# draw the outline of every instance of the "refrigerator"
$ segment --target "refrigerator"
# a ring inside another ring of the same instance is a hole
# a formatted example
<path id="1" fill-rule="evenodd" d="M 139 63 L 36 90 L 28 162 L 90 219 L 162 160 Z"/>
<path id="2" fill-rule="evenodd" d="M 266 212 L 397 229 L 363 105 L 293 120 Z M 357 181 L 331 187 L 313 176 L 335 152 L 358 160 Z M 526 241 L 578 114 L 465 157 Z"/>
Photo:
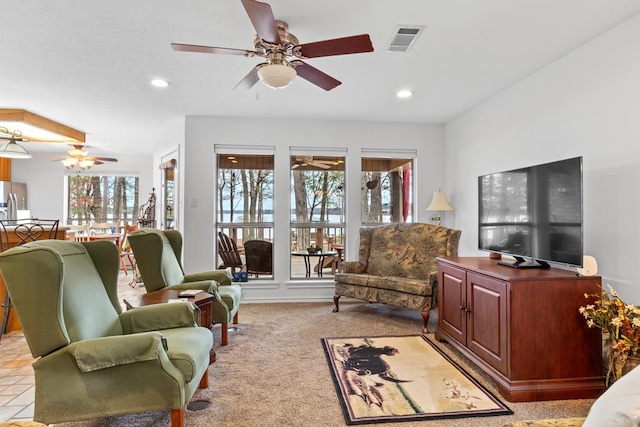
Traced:
<path id="1" fill-rule="evenodd" d="M 18 219 L 18 211 L 24 211 L 28 210 L 27 199 L 27 184 L 23 183 L 3 181 L 0 181 L 0 220 L 5 219 Z"/>

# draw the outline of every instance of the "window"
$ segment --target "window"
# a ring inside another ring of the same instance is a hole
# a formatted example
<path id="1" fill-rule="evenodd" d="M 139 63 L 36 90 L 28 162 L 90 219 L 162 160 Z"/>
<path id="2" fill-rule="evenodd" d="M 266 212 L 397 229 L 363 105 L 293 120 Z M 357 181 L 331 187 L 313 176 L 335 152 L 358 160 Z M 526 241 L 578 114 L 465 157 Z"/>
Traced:
<path id="1" fill-rule="evenodd" d="M 93 220 L 98 222 L 137 223 L 137 208 L 139 204 L 138 185 L 138 176 L 106 176 L 82 174 L 75 175 L 67 175 L 67 192 L 68 196 L 67 215 L 67 224 L 74 224 L 79 225 L 86 224 Z"/>
<path id="2" fill-rule="evenodd" d="M 246 270 L 249 274 L 249 279 L 273 277 L 273 196 L 274 158 L 273 154 L 261 154 L 260 151 L 249 153 L 242 151 L 217 147 L 217 166 L 216 201 L 217 205 L 216 230 L 234 240 Z M 244 244 L 249 240 L 264 242 L 257 245 L 251 244 L 246 248 Z M 218 266 L 225 264 L 222 255 L 218 253 Z"/>
<path id="3" fill-rule="evenodd" d="M 249 271 L 249 280 L 273 278 L 273 262 L 289 260 L 289 280 L 332 280 L 345 252 L 347 215 L 346 208 L 346 175 L 347 148 L 322 148 L 290 147 L 288 154 L 290 205 L 282 210 L 289 213 L 289 230 L 275 230 L 274 217 L 274 167 L 283 159 L 276 159 L 275 147 L 216 145 L 215 232 L 217 267 L 229 267 L 232 272 L 239 271 L 243 268 Z M 362 192 L 350 195 L 361 200 L 361 222 L 365 225 L 395 222 L 411 222 L 413 217 L 413 171 L 416 154 L 414 150 L 363 150 L 361 161 Z M 252 247 L 244 244 L 250 240 L 269 242 L 272 253 L 267 268 L 263 267 L 257 274 L 251 274 Z M 289 239 L 287 243 L 279 241 L 279 247 L 290 251 L 273 254 L 275 234 Z M 321 248 L 321 254 L 309 254 L 304 252 L 311 247 Z M 352 232 L 357 233 L 359 224 L 354 224 Z M 281 178 L 284 171 L 276 171 Z M 279 218 L 276 224 L 284 226 Z M 233 250 L 233 241 L 239 250 Z M 229 246 L 233 254 L 228 256 Z M 356 217 L 358 223 L 358 212 L 353 212 Z"/>
<path id="4" fill-rule="evenodd" d="M 293 151 L 291 155 L 291 248 L 292 252 L 290 274 L 292 279 L 327 277 L 324 273 L 330 274 L 334 273 L 340 260 L 338 255 L 324 256 L 323 252 L 342 250 L 344 242 L 345 219 L 344 210 L 344 201 L 345 157 L 344 153 L 323 153 L 311 155 L 307 153 Z M 322 253 L 311 257 L 301 253 L 311 247 L 319 247 Z"/>
<path id="5" fill-rule="evenodd" d="M 383 223 L 412 222 L 413 166 L 413 160 L 409 156 L 395 158 L 386 153 L 363 152 L 363 156 L 361 160 L 361 220 L 363 225 L 373 225 Z"/>

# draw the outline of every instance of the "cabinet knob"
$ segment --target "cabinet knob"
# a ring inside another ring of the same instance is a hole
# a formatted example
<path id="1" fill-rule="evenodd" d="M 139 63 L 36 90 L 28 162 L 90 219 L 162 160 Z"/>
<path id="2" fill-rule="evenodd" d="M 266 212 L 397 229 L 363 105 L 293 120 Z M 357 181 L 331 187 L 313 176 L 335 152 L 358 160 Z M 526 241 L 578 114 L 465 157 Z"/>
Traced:
<path id="1" fill-rule="evenodd" d="M 471 312 L 470 308 L 469 308 L 465 306 L 461 306 L 459 307 L 460 311 L 461 311 L 467 314 L 469 314 Z"/>

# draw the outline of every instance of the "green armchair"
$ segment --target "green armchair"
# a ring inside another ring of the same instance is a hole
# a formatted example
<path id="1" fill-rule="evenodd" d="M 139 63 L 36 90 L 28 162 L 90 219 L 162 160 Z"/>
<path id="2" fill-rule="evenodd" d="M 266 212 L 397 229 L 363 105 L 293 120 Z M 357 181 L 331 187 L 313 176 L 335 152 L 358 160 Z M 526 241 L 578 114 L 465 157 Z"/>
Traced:
<path id="1" fill-rule="evenodd" d="M 123 312 L 117 296 L 117 283 L 120 261 L 117 247 L 110 242 L 103 241 L 78 243 L 73 241 L 43 240 L 0 252 L 0 269 L 23 329 L 24 335 L 34 358 L 35 388 L 34 420 L 47 424 L 142 412 L 171 409 L 171 426 L 182 426 L 185 406 L 197 389 L 208 387 L 209 354 L 212 344 L 212 335 L 209 329 L 197 326 L 200 317 L 199 308 L 190 303 L 152 305 Z"/>
<path id="2" fill-rule="evenodd" d="M 221 324 L 221 346 L 228 345 L 228 322 L 238 323 L 238 311 L 242 293 L 240 286 L 232 283 L 230 274 L 225 270 L 215 270 L 189 274 L 185 274 L 181 262 L 181 257 L 183 240 L 179 230 L 162 230 L 147 228 L 142 228 L 129 235 L 129 243 L 137 263 L 138 269 L 147 292 L 163 289 L 198 289 L 211 293 L 214 297 L 212 312 L 213 322 Z"/>

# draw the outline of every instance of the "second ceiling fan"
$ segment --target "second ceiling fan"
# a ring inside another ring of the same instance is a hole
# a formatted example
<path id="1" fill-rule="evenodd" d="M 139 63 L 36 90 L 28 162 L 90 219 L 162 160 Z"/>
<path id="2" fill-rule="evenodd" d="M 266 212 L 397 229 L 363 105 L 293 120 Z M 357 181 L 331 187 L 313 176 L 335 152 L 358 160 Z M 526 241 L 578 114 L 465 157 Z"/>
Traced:
<path id="1" fill-rule="evenodd" d="M 373 48 L 369 35 L 365 34 L 302 44 L 298 40 L 293 34 L 289 33 L 287 23 L 275 19 L 271 8 L 269 4 L 253 0 L 241 0 L 244 7 L 257 33 L 254 43 L 254 50 L 249 50 L 219 47 L 172 43 L 172 48 L 177 51 L 235 55 L 250 57 L 258 56 L 266 58 L 266 62 L 257 65 L 238 83 L 234 89 L 248 89 L 252 87 L 260 80 L 266 85 L 273 88 L 283 88 L 289 85 L 296 75 L 328 91 L 338 86 L 341 82 L 301 60 L 311 58 L 359 53 L 372 52 Z"/>
<path id="2" fill-rule="evenodd" d="M 292 165 L 292 169 L 296 169 L 301 166 L 306 167 L 308 166 L 315 167 L 322 169 L 330 169 L 334 165 L 339 162 L 327 160 L 321 160 L 315 159 L 311 156 L 296 156 L 294 165 Z"/>
<path id="3" fill-rule="evenodd" d="M 90 156 L 84 145 L 77 144 L 72 146 L 72 148 L 68 149 L 69 156 L 59 156 L 61 157 L 65 157 L 60 160 L 67 169 L 71 169 L 77 166 L 80 170 L 88 169 L 94 165 L 99 165 L 105 162 L 117 162 L 117 158 L 101 157 L 96 157 Z"/>

